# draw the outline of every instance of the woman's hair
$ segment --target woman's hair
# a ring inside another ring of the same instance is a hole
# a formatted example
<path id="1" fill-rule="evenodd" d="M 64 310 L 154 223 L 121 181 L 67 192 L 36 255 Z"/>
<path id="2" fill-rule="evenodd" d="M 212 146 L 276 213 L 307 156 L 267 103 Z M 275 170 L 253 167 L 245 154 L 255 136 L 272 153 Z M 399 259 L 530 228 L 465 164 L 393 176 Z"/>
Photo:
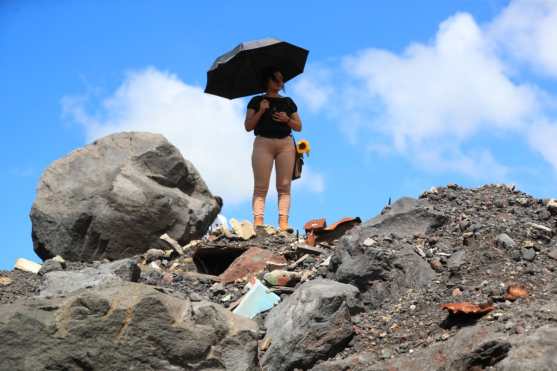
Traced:
<path id="1" fill-rule="evenodd" d="M 272 66 L 270 66 L 263 69 L 260 76 L 260 81 L 261 87 L 265 90 L 267 89 L 267 85 L 268 81 L 275 78 L 274 74 L 277 72 L 282 72 L 278 67 Z M 283 85 L 283 91 L 284 89 L 284 83 Z"/>

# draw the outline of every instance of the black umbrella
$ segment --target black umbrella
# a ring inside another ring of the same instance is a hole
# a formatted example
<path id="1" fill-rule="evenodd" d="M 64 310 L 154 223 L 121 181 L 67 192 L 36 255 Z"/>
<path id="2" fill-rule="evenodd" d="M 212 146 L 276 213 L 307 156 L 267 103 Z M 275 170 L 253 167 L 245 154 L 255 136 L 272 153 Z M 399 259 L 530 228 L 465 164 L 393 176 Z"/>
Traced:
<path id="1" fill-rule="evenodd" d="M 303 72 L 305 64 L 309 51 L 284 41 L 269 38 L 241 43 L 232 50 L 217 58 L 207 73 L 207 84 L 204 92 L 231 99 L 265 92 L 260 83 L 261 73 L 265 68 L 273 66 L 278 68 L 282 73 L 285 82 Z"/>

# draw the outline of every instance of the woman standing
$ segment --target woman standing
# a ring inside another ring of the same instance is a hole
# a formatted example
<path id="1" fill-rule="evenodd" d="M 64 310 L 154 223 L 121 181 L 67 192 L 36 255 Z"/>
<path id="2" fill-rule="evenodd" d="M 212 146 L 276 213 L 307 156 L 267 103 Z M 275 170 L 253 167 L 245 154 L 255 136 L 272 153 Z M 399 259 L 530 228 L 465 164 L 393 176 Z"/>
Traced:
<path id="1" fill-rule="evenodd" d="M 291 135 L 292 130 L 299 132 L 302 126 L 300 118 L 297 112 L 297 106 L 291 98 L 280 96 L 279 92 L 284 86 L 283 75 L 279 69 L 271 67 L 263 71 L 261 82 L 266 93 L 252 98 L 248 104 L 245 122 L 245 127 L 248 132 L 254 130 L 255 137 L 252 156 L 252 165 L 254 177 L 254 188 L 252 206 L 255 226 L 262 225 L 264 221 L 265 200 L 269 186 L 269 181 L 274 162 L 276 175 L 276 187 L 278 195 L 279 221 L 279 229 L 283 231 L 288 229 L 288 218 L 290 206 L 291 183 L 296 150 L 294 141 Z"/>

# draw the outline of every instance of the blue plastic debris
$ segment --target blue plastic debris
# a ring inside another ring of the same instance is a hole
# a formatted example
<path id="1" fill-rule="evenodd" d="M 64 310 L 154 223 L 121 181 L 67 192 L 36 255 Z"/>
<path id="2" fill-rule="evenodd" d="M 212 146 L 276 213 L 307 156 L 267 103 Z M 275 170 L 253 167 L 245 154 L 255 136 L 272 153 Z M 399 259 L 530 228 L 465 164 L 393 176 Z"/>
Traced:
<path id="1" fill-rule="evenodd" d="M 257 314 L 270 309 L 280 301 L 280 297 L 272 292 L 258 280 L 254 278 L 254 282 L 248 283 L 249 291 L 244 296 L 237 307 L 233 311 L 233 313 L 242 316 L 249 318 L 254 318 Z"/>

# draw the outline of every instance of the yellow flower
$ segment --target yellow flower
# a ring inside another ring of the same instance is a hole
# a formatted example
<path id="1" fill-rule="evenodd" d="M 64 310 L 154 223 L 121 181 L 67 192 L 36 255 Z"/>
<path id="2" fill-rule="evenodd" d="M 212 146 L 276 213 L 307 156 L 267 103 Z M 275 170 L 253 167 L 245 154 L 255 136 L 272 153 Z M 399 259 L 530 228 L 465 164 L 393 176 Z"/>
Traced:
<path id="1" fill-rule="evenodd" d="M 310 149 L 310 145 L 308 141 L 306 140 L 299 140 L 296 147 L 297 151 L 299 154 L 303 154 L 306 153 L 309 157 Z"/>

